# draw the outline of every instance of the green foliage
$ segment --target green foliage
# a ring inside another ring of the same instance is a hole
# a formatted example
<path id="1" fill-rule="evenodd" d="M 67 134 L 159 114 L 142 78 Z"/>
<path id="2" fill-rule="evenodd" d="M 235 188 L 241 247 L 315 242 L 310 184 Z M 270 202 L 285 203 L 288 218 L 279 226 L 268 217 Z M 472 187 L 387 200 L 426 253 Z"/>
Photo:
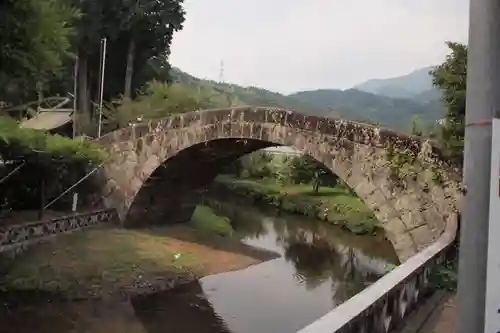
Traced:
<path id="1" fill-rule="evenodd" d="M 0 52 L 0 100 L 7 104 L 16 103 L 28 96 L 33 97 L 37 82 L 46 82 L 58 72 L 65 60 L 70 57 L 70 41 L 75 32 L 72 22 L 80 16 L 76 8 L 70 6 L 66 0 L 5 0 L 0 3 L 0 39 L 2 43 L 2 52 Z"/>
<path id="2" fill-rule="evenodd" d="M 254 153 L 246 155 L 240 159 L 241 163 L 241 177 L 246 178 L 260 179 L 265 178 L 272 176 L 272 173 L 270 168 L 270 164 L 273 158 L 271 155 L 263 151 L 259 151 Z"/>
<path id="3" fill-rule="evenodd" d="M 446 106 L 446 115 L 439 129 L 438 136 L 438 140 L 445 155 L 457 164 L 462 164 L 463 148 L 463 143 L 465 127 L 466 83 L 467 59 L 467 46 L 459 43 L 447 42 L 450 52 L 443 63 L 432 71 L 433 81 L 434 85 L 440 90 L 444 102 Z"/>
<path id="4" fill-rule="evenodd" d="M 448 261 L 443 264 L 435 266 L 432 268 L 430 279 L 429 279 L 432 286 L 437 289 L 444 289 L 450 291 L 456 291 L 457 287 L 458 276 L 457 269 L 457 263 L 453 261 Z"/>
<path id="5" fill-rule="evenodd" d="M 167 60 L 170 53 L 170 46 L 174 33 L 182 29 L 185 13 L 182 7 L 183 1 L 175 0 L 158 1 L 154 0 L 112 0 L 104 1 L 86 0 L 80 1 L 74 0 L 78 5 L 83 15 L 78 23 L 78 35 L 75 42 L 78 48 L 81 65 L 80 69 L 88 71 L 89 82 L 85 90 L 93 94 L 98 84 L 99 45 L 101 37 L 107 37 L 108 55 L 114 58 L 106 63 L 106 70 L 104 100 L 108 102 L 124 93 L 128 59 L 132 60 L 131 67 L 132 97 L 143 87 L 146 82 L 154 79 L 167 80 L 161 75 L 168 72 L 170 66 Z M 83 63 L 87 65 L 85 69 Z"/>
<path id="6" fill-rule="evenodd" d="M 337 177 L 330 172 L 324 165 L 309 155 L 303 154 L 293 158 L 290 163 L 291 167 L 291 179 L 293 183 L 299 184 L 304 183 L 308 183 L 312 184 L 313 192 L 318 192 L 319 188 L 324 181 L 330 176 L 332 185 L 335 186 L 336 181 Z"/>
<path id="7" fill-rule="evenodd" d="M 267 153 L 264 151 L 257 151 L 241 158 L 228 167 L 225 172 L 241 178 L 256 179 L 272 179 L 283 186 L 293 184 L 311 184 L 314 192 L 318 192 L 320 185 L 332 186 L 336 186 L 338 182 L 338 177 L 332 173 L 323 164 L 307 154 L 303 154 L 292 157 L 280 154 L 275 155 Z"/>
<path id="8" fill-rule="evenodd" d="M 443 177 L 443 176 L 439 168 L 435 166 L 431 166 L 428 170 L 429 171 L 431 175 L 431 179 L 433 182 L 438 184 L 442 184 L 444 180 Z"/>
<path id="9" fill-rule="evenodd" d="M 416 155 L 409 150 L 397 152 L 390 148 L 387 152 L 386 157 L 388 165 L 392 172 L 393 180 L 399 185 L 401 185 L 403 180 L 408 177 L 416 179 L 418 171 L 417 167 L 415 165 L 416 159 Z"/>
<path id="10" fill-rule="evenodd" d="M 103 161 L 106 157 L 105 152 L 99 148 L 99 146 L 91 142 L 79 139 L 74 140 L 57 135 L 51 135 L 39 130 L 27 129 L 19 128 L 17 123 L 10 118 L 4 117 L 0 117 L 0 159 L 5 161 L 14 160 L 25 160 L 34 161 L 35 159 L 46 166 L 50 167 L 54 160 L 69 161 L 81 161 L 85 163 L 92 163 L 96 164 Z"/>
<path id="11" fill-rule="evenodd" d="M 420 130 L 419 121 L 419 116 L 416 114 L 412 116 L 411 121 L 411 134 L 414 135 L 420 136 L 422 135 L 422 131 Z"/>
<path id="12" fill-rule="evenodd" d="M 282 185 L 271 179 L 263 180 L 237 179 L 226 176 L 218 176 L 214 185 L 215 193 L 223 193 L 228 190 L 231 196 L 235 195 L 251 199 L 253 201 L 269 204 L 289 213 L 307 216 L 323 220 L 346 229 L 355 234 L 369 234 L 376 233 L 378 229 L 378 222 L 373 214 L 360 199 L 343 185 L 334 187 L 320 187 L 317 192 L 312 191 L 308 184 Z"/>
<path id="13" fill-rule="evenodd" d="M 217 215 L 210 207 L 202 205 L 198 205 L 195 210 L 191 218 L 190 223 L 194 228 L 200 231 L 214 233 L 220 236 L 231 236 L 233 232 L 229 219 L 226 217 Z"/>
<path id="14" fill-rule="evenodd" d="M 272 160 L 269 167 L 270 167 L 272 176 L 271 177 L 275 179 L 277 183 L 283 186 L 293 183 L 292 178 L 292 173 L 291 160 L 294 158 L 284 154 L 280 154 L 273 156 Z"/>
<path id="15" fill-rule="evenodd" d="M 136 122 L 141 119 L 145 120 L 166 117 L 173 114 L 183 113 L 189 111 L 194 111 L 213 107 L 217 103 L 207 91 L 179 84 L 167 84 L 156 81 L 152 81 L 147 84 L 145 89 L 139 93 L 137 97 L 133 100 L 123 98 L 115 103 L 116 106 L 111 105 L 104 111 L 107 121 L 108 130 L 113 130 L 119 127 L 123 127 L 127 126 L 132 122 Z"/>
<path id="16" fill-rule="evenodd" d="M 26 129 L 20 129 L 15 121 L 9 118 L 0 117 L 0 174 L 0 179 L 9 173 L 17 167 L 23 165 L 20 169 L 5 181 L 0 183 L 0 202 L 13 209 L 38 209 L 41 194 L 40 181 L 42 177 L 46 183 L 45 192 L 46 198 L 50 199 L 60 194 L 77 180 L 83 177 L 91 169 L 106 159 L 107 155 L 94 143 L 78 139 L 74 140 L 56 135 L 50 135 L 38 130 Z M 76 188 L 82 193 L 93 193 L 94 189 L 92 182 L 84 182 Z M 70 200 L 69 196 L 62 200 L 61 204 L 67 203 L 66 210 L 69 206 L 68 201 Z"/>
<path id="17" fill-rule="evenodd" d="M 2 43 L 0 86 L 5 91 L 0 96 L 0 100 L 9 104 L 19 104 L 35 100 L 38 92 L 47 95 L 67 94 L 72 88 L 73 67 L 74 61 L 69 57 L 70 53 L 78 54 L 79 62 L 79 110 L 83 119 L 77 124 L 89 123 L 93 115 L 89 107 L 92 100 L 97 100 L 98 75 L 100 52 L 100 41 L 102 37 L 107 37 L 107 54 L 112 60 L 108 59 L 106 66 L 104 100 L 109 102 L 123 93 L 126 81 L 131 83 L 132 95 L 148 81 L 155 79 L 167 80 L 170 67 L 168 59 L 173 34 L 182 28 L 185 13 L 182 7 L 183 1 L 173 0 L 158 1 L 154 0 L 110 0 L 106 1 L 84 0 L 7 0 L 0 4 L 0 39 Z"/>
<path id="18" fill-rule="evenodd" d="M 27 76 L 56 69 L 61 66 L 64 56 L 68 55 L 70 44 L 69 40 L 74 31 L 71 25 L 72 20 L 76 18 L 78 12 L 67 4 L 66 0 L 4 0 L 0 5 L 0 39 L 2 43 L 2 50 L 0 54 L 1 72 L 4 76 L 15 77 L 20 75 Z"/>

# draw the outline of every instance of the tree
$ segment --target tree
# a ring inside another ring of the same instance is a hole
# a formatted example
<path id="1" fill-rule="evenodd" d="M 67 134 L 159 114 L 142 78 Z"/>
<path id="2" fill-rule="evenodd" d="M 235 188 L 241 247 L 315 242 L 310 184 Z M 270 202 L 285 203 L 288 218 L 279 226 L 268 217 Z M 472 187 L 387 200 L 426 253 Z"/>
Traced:
<path id="1" fill-rule="evenodd" d="M 419 122 L 419 118 L 417 114 L 413 114 L 411 118 L 411 134 L 414 135 L 420 136 L 422 135 L 422 131 L 420 129 Z"/>
<path id="2" fill-rule="evenodd" d="M 264 151 L 256 151 L 256 152 L 246 155 L 240 158 L 241 168 L 241 177 L 255 178 L 260 179 L 268 177 L 272 174 L 269 166 L 273 158 L 272 155 Z"/>
<path id="3" fill-rule="evenodd" d="M 440 133 L 438 133 L 438 139 L 442 147 L 444 154 L 454 162 L 458 164 L 462 164 L 463 154 L 463 143 L 465 128 L 466 79 L 467 61 L 467 46 L 459 43 L 446 42 L 451 51 L 447 56 L 444 62 L 430 72 L 433 78 L 433 83 L 440 91 L 446 107 L 446 115 L 440 125 Z"/>
<path id="4" fill-rule="evenodd" d="M 82 13 L 82 18 L 78 23 L 78 36 L 77 40 L 79 60 L 79 108 L 81 115 L 89 121 L 93 118 L 90 106 L 90 101 L 95 98 L 99 80 L 98 74 L 99 62 L 99 45 L 101 37 L 106 37 L 108 46 L 105 82 L 104 101 L 110 101 L 122 94 L 128 97 L 134 97 L 135 93 L 145 84 L 147 80 L 154 79 L 159 70 L 164 75 L 170 67 L 167 60 L 170 50 L 170 46 L 174 32 L 181 30 L 185 13 L 182 7 L 182 0 L 110 0 L 106 1 L 86 0 L 79 1 L 73 0 L 79 2 Z M 148 67 L 155 66 L 153 70 Z"/>
<path id="5" fill-rule="evenodd" d="M 125 77 L 125 88 L 124 93 L 125 97 L 132 97 L 132 88 L 134 68 L 136 58 L 143 63 L 154 57 L 160 57 L 166 59 L 169 54 L 169 49 L 172 39 L 173 33 L 181 29 L 184 21 L 184 11 L 181 5 L 182 1 L 175 0 L 171 1 L 133 0 L 123 0 L 123 5 L 126 9 L 128 14 L 123 17 L 121 29 L 128 41 L 127 54 L 127 63 Z"/>
<path id="6" fill-rule="evenodd" d="M 71 7 L 66 0 L 5 0 L 0 3 L 0 41 L 2 50 L 0 54 L 0 79 L 1 93 L 0 98 L 6 105 L 17 103 L 27 98 L 33 98 L 37 85 L 49 81 L 55 73 L 59 72 L 65 60 L 70 59 L 70 41 L 75 32 L 72 24 L 79 15 L 77 9 Z"/>
<path id="7" fill-rule="evenodd" d="M 325 176 L 330 176 L 330 183 L 332 183 L 333 178 L 333 184 L 329 184 L 334 186 L 336 182 L 337 177 L 330 172 L 324 165 L 309 155 L 304 154 L 299 156 L 294 157 L 291 161 L 291 178 L 294 183 L 308 183 L 312 184 L 312 189 L 315 193 L 319 192 L 319 187 L 323 184 L 327 177 Z"/>
<path id="8" fill-rule="evenodd" d="M 160 118 L 175 114 L 213 107 L 213 102 L 210 95 L 206 91 L 179 84 L 167 84 L 155 81 L 148 82 L 144 90 L 139 92 L 135 100 L 131 100 L 125 97 L 115 102 L 118 106 L 109 105 L 109 109 L 105 110 L 106 122 L 106 131 L 108 131 L 127 126 L 131 123 L 143 120 Z"/>

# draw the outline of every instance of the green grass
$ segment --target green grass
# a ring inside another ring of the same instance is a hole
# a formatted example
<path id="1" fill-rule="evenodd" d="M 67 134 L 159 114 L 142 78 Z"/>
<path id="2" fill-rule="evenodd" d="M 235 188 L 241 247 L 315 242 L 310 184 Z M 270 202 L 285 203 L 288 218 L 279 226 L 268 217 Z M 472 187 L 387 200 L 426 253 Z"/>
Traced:
<path id="1" fill-rule="evenodd" d="M 274 179 L 263 180 L 235 179 L 228 176 L 219 176 L 216 180 L 218 184 L 221 184 L 237 194 L 250 197 L 257 201 L 262 201 L 276 205 L 281 201 L 282 205 L 281 208 L 285 211 L 319 218 L 333 224 L 338 225 L 356 234 L 374 233 L 378 228 L 378 223 L 372 211 L 364 204 L 360 198 L 352 194 L 347 188 L 340 187 L 320 187 L 319 192 L 314 192 L 311 185 L 307 184 L 285 185 L 278 184 Z"/>
<path id="2" fill-rule="evenodd" d="M 187 273 L 199 264 L 196 256 L 192 253 L 178 253 L 172 244 L 173 240 L 165 237 L 155 235 L 151 233 L 114 228 L 88 230 L 58 236 L 57 241 L 44 243 L 34 247 L 10 263 L 7 274 L 3 278 L 2 284 L 8 288 L 21 289 L 36 289 L 57 292 L 62 292 L 70 290 L 93 290 L 97 292 L 103 289 L 115 289 L 133 285 L 139 276 L 150 277 L 156 275 Z"/>
<path id="3" fill-rule="evenodd" d="M 198 205 L 195 210 L 191 219 L 190 224 L 192 227 L 199 231 L 205 232 L 212 233 L 222 236 L 229 236 L 233 234 L 233 230 L 227 217 L 220 216 L 214 213 L 214 212 L 210 207 L 202 205 Z"/>

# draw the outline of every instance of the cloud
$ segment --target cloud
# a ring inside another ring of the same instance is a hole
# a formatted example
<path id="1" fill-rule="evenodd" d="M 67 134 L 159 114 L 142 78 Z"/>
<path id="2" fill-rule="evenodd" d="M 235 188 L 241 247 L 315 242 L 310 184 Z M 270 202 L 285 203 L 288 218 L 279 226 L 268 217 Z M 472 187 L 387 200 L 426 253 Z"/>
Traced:
<path id="1" fill-rule="evenodd" d="M 439 63 L 447 52 L 444 42 L 448 40 L 466 42 L 468 31 L 468 0 L 251 0 L 186 0 L 185 5 L 187 13 L 185 28 L 174 36 L 171 59 L 172 64 L 196 76 L 204 78 L 217 79 L 222 58 L 225 65 L 225 80 L 243 85 L 253 85 L 285 93 L 306 89 L 329 88 L 346 88 L 370 78 L 402 75 L 417 68 Z"/>

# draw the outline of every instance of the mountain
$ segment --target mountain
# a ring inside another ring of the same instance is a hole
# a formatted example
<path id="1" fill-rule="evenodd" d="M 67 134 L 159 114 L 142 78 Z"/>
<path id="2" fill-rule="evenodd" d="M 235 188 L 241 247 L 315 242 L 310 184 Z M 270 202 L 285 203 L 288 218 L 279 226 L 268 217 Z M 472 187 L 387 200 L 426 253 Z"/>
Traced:
<path id="1" fill-rule="evenodd" d="M 176 68 L 173 67 L 170 74 L 174 82 L 209 90 L 216 94 L 220 94 L 223 101 L 219 107 L 228 107 L 234 105 L 242 105 L 269 106 L 295 110 L 300 112 L 312 114 L 320 114 L 324 113 L 320 108 L 295 98 L 255 87 L 243 87 L 235 84 L 221 83 L 211 80 L 206 80 L 197 78 Z"/>
<path id="2" fill-rule="evenodd" d="M 268 106 L 292 109 L 303 113 L 320 116 L 331 116 L 372 123 L 378 123 L 382 126 L 402 131 L 409 131 L 411 124 L 412 115 L 417 115 L 423 125 L 430 124 L 442 117 L 442 107 L 439 101 L 439 94 L 435 95 L 432 90 L 428 91 L 422 90 L 419 96 L 415 95 L 413 99 L 403 98 L 393 98 L 353 89 L 344 90 L 326 89 L 300 92 L 289 95 L 285 95 L 256 87 L 243 87 L 235 84 L 221 83 L 215 81 L 200 79 L 184 72 L 177 68 L 173 68 L 170 74 L 174 82 L 196 87 L 210 94 L 216 102 L 216 107 L 227 107 L 237 105 L 247 105 Z"/>
<path id="3" fill-rule="evenodd" d="M 429 125 L 433 123 L 443 115 L 441 103 L 429 100 L 425 100 L 421 102 L 411 99 L 386 97 L 354 89 L 342 90 L 325 89 L 321 90 L 299 92 L 290 96 L 315 106 L 324 110 L 330 110 L 340 117 L 353 120 L 364 121 L 372 123 L 378 123 L 383 126 L 403 131 L 409 131 L 411 124 L 411 120 L 414 115 L 417 115 L 422 125 Z"/>
<path id="4" fill-rule="evenodd" d="M 426 67 L 414 71 L 406 75 L 384 79 L 372 79 L 352 87 L 355 89 L 383 96 L 394 98 L 407 98 L 411 99 L 423 93 L 435 90 L 432 83 L 432 78 L 429 72 L 434 67 Z"/>

